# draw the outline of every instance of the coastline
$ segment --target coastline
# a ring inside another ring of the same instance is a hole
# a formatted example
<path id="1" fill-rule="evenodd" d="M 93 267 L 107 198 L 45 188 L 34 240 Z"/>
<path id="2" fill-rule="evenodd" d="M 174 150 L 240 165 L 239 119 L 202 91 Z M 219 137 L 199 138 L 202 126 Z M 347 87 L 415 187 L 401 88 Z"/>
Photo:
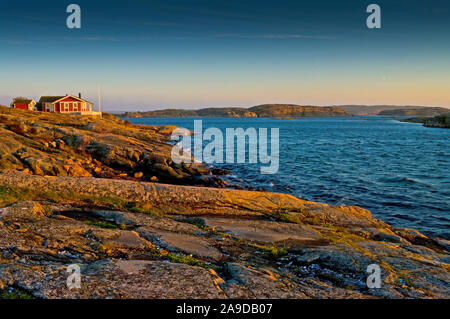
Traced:
<path id="1" fill-rule="evenodd" d="M 220 177 L 227 181 L 227 188 L 237 184 L 239 189 L 258 190 L 286 193 L 303 199 L 335 205 L 357 205 L 369 210 L 377 217 L 397 227 L 414 228 L 429 236 L 450 239 L 445 214 L 449 206 L 445 190 L 446 172 L 442 168 L 448 161 L 442 148 L 446 143 L 448 136 L 445 131 L 426 128 L 416 125 L 406 125 L 389 117 L 377 116 L 362 116 L 348 118 L 324 117 L 281 120 L 262 118 L 243 118 L 239 119 L 227 118 L 195 118 L 203 121 L 205 129 L 212 127 L 217 128 L 225 134 L 227 128 L 269 128 L 276 127 L 280 129 L 280 169 L 276 175 L 262 175 L 258 173 L 261 165 L 220 163 L 216 165 L 234 173 Z M 163 125 L 171 124 L 194 130 L 194 120 L 189 118 L 149 119 L 130 119 L 132 123 L 150 125 L 154 124 Z M 426 166 L 410 163 L 409 159 L 418 157 L 427 162 Z M 204 147 L 210 142 L 204 141 Z"/>
<path id="2" fill-rule="evenodd" d="M 450 128 L 450 113 L 433 117 L 419 117 L 403 119 L 401 120 L 402 122 L 411 123 L 416 123 L 421 124 L 425 127 L 436 128 Z"/>
<path id="3" fill-rule="evenodd" d="M 165 142 L 173 127 L 147 127 L 132 124 L 107 116 L 102 119 L 82 118 L 65 115 L 56 120 L 53 115 L 0 108 L 2 155 L 0 181 L 0 244 L 3 254 L 0 264 L 0 282 L 2 289 L 14 288 L 33 298 L 115 298 L 119 297 L 140 298 L 448 298 L 449 241 L 427 237 L 414 230 L 395 228 L 371 216 L 369 211 L 353 206 L 334 206 L 302 200 L 290 195 L 210 187 L 209 170 L 205 168 L 180 167 L 169 162 L 170 148 Z M 67 264 L 82 264 L 84 285 L 78 290 L 65 290 Z M 383 271 L 383 283 L 381 289 L 369 289 L 366 284 L 366 267 L 377 263 Z M 53 276 L 53 281 L 43 280 L 47 276 Z M 103 275 L 106 270 L 109 274 L 106 280 Z M 72 156 L 69 162 L 61 159 Z"/>

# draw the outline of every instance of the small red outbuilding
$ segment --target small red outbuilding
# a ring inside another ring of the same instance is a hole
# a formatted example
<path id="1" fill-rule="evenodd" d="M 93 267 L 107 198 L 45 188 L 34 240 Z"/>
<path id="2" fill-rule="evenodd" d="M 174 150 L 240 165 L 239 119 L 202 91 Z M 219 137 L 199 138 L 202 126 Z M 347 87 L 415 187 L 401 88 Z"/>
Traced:
<path id="1" fill-rule="evenodd" d="M 36 103 L 33 99 L 15 98 L 12 103 L 12 105 L 14 108 L 32 111 L 34 111 L 34 106 L 35 108 Z"/>

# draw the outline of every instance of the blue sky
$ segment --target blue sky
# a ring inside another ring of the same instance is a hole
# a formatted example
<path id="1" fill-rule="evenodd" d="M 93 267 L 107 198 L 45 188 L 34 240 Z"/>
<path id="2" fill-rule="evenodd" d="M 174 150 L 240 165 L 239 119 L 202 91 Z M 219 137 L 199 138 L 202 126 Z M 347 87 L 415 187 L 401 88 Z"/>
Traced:
<path id="1" fill-rule="evenodd" d="M 146 110 L 170 107 L 191 108 L 222 106 L 250 106 L 263 103 L 291 103 L 315 105 L 362 104 L 381 104 L 450 106 L 450 2 L 446 0 L 422 1 L 393 0 L 301 1 L 268 0 L 188 1 L 163 0 L 159 1 L 87 1 L 83 0 L 49 1 L 0 2 L 0 104 L 9 104 L 11 97 L 21 95 L 36 98 L 40 96 L 82 92 L 84 97 L 97 102 L 97 83 L 101 83 L 103 108 L 111 111 Z M 382 12 L 382 29 L 370 30 L 366 27 L 366 7 L 371 3 L 380 4 Z M 66 28 L 66 7 L 71 3 L 79 4 L 82 11 L 82 28 L 78 30 Z"/>

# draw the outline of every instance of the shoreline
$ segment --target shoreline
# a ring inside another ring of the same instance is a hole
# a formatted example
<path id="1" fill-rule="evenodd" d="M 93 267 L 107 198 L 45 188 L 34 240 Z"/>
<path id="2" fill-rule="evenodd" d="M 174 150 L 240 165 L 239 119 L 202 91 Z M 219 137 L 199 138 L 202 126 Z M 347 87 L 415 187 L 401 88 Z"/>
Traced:
<path id="1" fill-rule="evenodd" d="M 0 247 L 3 256 L 0 260 L 0 292 L 6 294 L 10 291 L 32 298 L 329 298 L 448 298 L 447 280 L 450 267 L 450 241 L 428 237 L 415 230 L 393 227 L 373 217 L 369 211 L 356 206 L 336 206 L 303 200 L 287 194 L 212 187 L 217 180 L 202 177 L 211 173 L 211 169 L 200 166 L 178 166 L 170 161 L 170 145 L 165 143 L 173 128 L 131 124 L 106 114 L 102 119 L 21 111 L 0 107 Z M 67 266 L 79 263 L 83 277 L 81 289 L 67 289 Z M 370 289 L 366 284 L 367 268 L 375 263 L 382 269 L 382 285 L 380 289 Z M 194 183 L 204 186 L 179 185 Z"/>
<path id="2" fill-rule="evenodd" d="M 227 182 L 227 186 L 239 189 L 274 191 L 289 194 L 310 200 L 333 204 L 344 203 L 351 205 L 358 205 L 370 210 L 379 218 L 388 220 L 394 226 L 416 228 L 430 236 L 434 236 L 449 239 L 447 230 L 441 225 L 432 222 L 434 218 L 444 217 L 445 203 L 440 204 L 431 199 L 427 203 L 426 198 L 412 199 L 407 198 L 397 192 L 390 195 L 398 196 L 393 205 L 383 207 L 377 203 L 387 201 L 380 193 L 390 185 L 395 185 L 408 192 L 408 184 L 417 184 L 410 186 L 424 194 L 429 194 L 430 188 L 419 188 L 418 184 L 439 187 L 440 183 L 432 179 L 421 180 L 417 175 L 421 171 L 402 171 L 397 174 L 386 167 L 386 173 L 380 176 L 388 180 L 381 182 L 385 187 L 377 186 L 381 189 L 375 196 L 364 196 L 352 191 L 338 191 L 337 187 L 349 185 L 359 186 L 353 181 L 358 178 L 357 174 L 352 174 L 351 177 L 335 181 L 336 187 L 332 186 L 327 182 L 326 178 L 332 178 L 331 174 L 323 173 L 323 185 L 328 185 L 331 195 L 316 188 L 314 193 L 306 188 L 289 182 L 304 180 L 303 184 L 307 183 L 304 178 L 292 179 L 280 170 L 281 177 L 274 176 L 273 181 L 269 176 L 257 178 L 251 166 L 246 168 L 239 164 L 230 164 L 222 163 L 217 166 L 238 174 L 234 177 L 222 176 Z M 386 122 L 389 130 L 392 126 L 393 131 L 402 131 L 402 123 L 390 117 L 378 116 L 357 116 L 350 119 L 336 118 L 304 118 L 308 123 L 303 125 L 301 121 L 297 121 L 299 128 L 308 127 L 318 128 L 324 120 L 333 122 L 333 127 L 337 127 L 342 124 L 350 128 L 357 126 L 363 130 L 372 127 L 373 131 L 384 127 Z M 208 127 L 217 127 L 224 132 L 226 127 L 259 127 L 272 126 L 269 121 L 262 119 L 241 119 L 237 120 L 224 118 L 219 119 L 199 118 L 204 120 Z M 174 124 L 191 128 L 192 119 L 149 119 L 130 119 L 134 123 L 139 123 L 143 125 L 149 125 L 149 123 Z M 422 129 L 413 129 L 409 128 L 406 133 L 411 131 L 411 135 L 400 132 L 396 138 L 413 137 L 417 130 L 422 132 Z M 283 130 L 289 130 L 289 121 L 279 121 L 275 124 Z M 429 138 L 437 137 L 442 143 L 446 135 L 429 132 Z M 416 214 L 422 207 L 424 215 L 430 214 L 430 222 Z M 372 186 L 374 181 L 370 176 L 364 175 L 364 170 L 361 175 Z M 311 167 L 300 170 L 303 174 L 309 174 Z M 320 176 L 316 174 L 317 178 L 314 178 L 314 185 L 318 184 Z M 414 218 L 419 218 L 423 223 L 414 222 Z M 435 208 L 426 209 L 426 203 Z M 361 151 L 370 152 L 370 149 L 362 148 Z M 360 161 L 356 161 L 357 165 L 366 165 Z M 336 151 L 347 151 L 344 147 Z M 436 147 L 429 147 L 424 149 L 432 150 Z M 323 138 L 322 134 L 318 134 L 318 138 Z M 361 124 L 350 124 L 354 122 L 360 122 Z M 402 206 L 402 198 L 406 204 Z M 280 163 L 284 168 L 287 164 Z M 398 163 L 408 163 L 399 160 Z M 429 174 L 430 178 L 436 174 Z M 286 161 L 288 155 L 284 154 Z M 390 171 L 393 175 L 388 177 Z M 418 152 L 413 152 L 411 157 Z M 387 148 L 387 152 L 393 148 Z M 409 150 L 405 147 L 400 149 Z M 324 166 L 319 164 L 318 168 Z M 377 191 L 376 188 L 370 191 Z M 375 121 L 373 125 L 370 121 Z"/>

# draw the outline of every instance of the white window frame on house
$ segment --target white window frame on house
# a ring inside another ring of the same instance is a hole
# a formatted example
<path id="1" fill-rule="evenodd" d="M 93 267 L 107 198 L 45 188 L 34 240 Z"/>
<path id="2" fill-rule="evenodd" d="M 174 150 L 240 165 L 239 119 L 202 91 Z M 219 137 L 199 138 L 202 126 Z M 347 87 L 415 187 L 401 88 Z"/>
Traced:
<path id="1" fill-rule="evenodd" d="M 78 112 L 78 103 L 74 102 L 73 105 L 73 110 L 74 112 Z"/>
<path id="2" fill-rule="evenodd" d="M 69 112 L 69 103 L 68 102 L 64 102 L 64 112 Z"/>

